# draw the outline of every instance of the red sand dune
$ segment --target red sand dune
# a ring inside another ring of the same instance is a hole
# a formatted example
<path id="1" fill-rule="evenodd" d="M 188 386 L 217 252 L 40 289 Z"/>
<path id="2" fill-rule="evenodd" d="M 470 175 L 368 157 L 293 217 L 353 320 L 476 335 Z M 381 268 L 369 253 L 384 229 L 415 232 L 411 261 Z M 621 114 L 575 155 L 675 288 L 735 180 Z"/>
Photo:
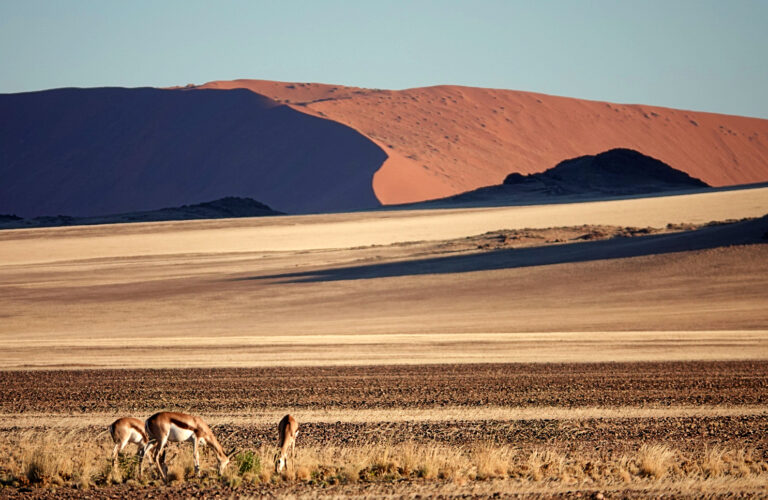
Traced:
<path id="1" fill-rule="evenodd" d="M 768 181 L 768 120 L 638 105 L 623 105 L 507 90 L 444 86 L 392 91 L 307 83 L 291 83 L 255 80 L 209 82 L 201 87 L 222 89 L 245 88 L 289 105 L 297 110 L 346 124 L 372 140 L 386 152 L 388 158 L 373 177 L 373 190 L 383 204 L 402 203 L 452 195 L 480 187 L 500 183 L 510 172 L 533 173 L 544 171 L 565 159 L 619 147 L 635 149 L 715 186 L 732 185 Z"/>
<path id="2" fill-rule="evenodd" d="M 240 80 L 173 89 L 63 89 L 17 94 L 0 94 L 0 214 L 100 216 L 195 204 L 230 196 L 253 198 L 283 212 L 298 213 L 351 211 L 448 196 L 501 182 L 510 172 L 535 173 L 548 169 L 565 159 L 621 147 L 641 151 L 714 186 L 768 181 L 768 120 L 641 106 L 611 104 L 512 91 L 447 86 L 393 91 L 315 84 Z"/>

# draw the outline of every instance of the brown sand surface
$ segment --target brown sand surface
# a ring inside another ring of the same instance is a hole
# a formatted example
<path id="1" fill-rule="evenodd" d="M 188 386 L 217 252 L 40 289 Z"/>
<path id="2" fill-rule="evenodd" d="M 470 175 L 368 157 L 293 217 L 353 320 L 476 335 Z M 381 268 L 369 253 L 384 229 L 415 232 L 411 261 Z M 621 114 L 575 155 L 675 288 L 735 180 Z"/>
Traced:
<path id="1" fill-rule="evenodd" d="M 768 273 L 768 245 L 762 244 L 765 220 L 713 226 L 686 233 L 685 226 L 666 227 L 667 222 L 702 221 L 768 212 L 764 190 L 578 204 L 470 210 L 376 212 L 334 215 L 17 230 L 0 233 L 0 367 L 175 367 L 537 361 L 685 360 L 694 359 L 765 359 L 768 355 L 768 295 L 763 279 Z M 622 221 L 654 230 L 593 226 L 564 229 L 560 226 L 587 221 Z M 554 228 L 536 232 L 535 225 Z"/>
<path id="2" fill-rule="evenodd" d="M 90 426 L 119 413 L 135 412 L 145 417 L 160 409 L 183 408 L 234 424 L 266 424 L 281 411 L 300 412 L 302 422 L 331 423 L 329 415 L 363 424 L 367 422 L 463 420 L 574 420 L 594 418 L 688 418 L 697 417 L 728 418 L 737 415 L 764 416 L 768 403 L 768 360 L 704 361 L 600 363 L 519 363 L 438 365 L 318 367 L 278 367 L 210 369 L 0 371 L 0 381 L 6 389 L 0 395 L 1 426 L 45 426 L 39 417 L 52 414 L 66 422 L 81 416 Z"/>
<path id="3" fill-rule="evenodd" d="M 511 172 L 530 173 L 543 171 L 566 159 L 619 147 L 635 149 L 715 186 L 760 182 L 768 180 L 768 120 L 638 105 L 617 104 L 506 90 L 443 86 L 393 91 L 308 83 L 293 83 L 256 80 L 213 81 L 199 87 L 222 89 L 246 88 L 291 106 L 297 110 L 343 123 L 357 130 L 382 148 L 389 157 L 374 176 L 373 187 L 377 197 L 384 204 L 413 202 L 452 195 L 484 186 L 498 184 Z"/>

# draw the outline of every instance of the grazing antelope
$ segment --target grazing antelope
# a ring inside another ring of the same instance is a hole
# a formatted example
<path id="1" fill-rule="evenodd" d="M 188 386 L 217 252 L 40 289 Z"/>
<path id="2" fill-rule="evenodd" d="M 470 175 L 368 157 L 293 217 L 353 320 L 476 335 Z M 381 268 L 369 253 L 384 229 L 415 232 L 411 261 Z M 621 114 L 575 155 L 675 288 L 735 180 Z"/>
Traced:
<path id="1" fill-rule="evenodd" d="M 182 413 L 170 412 L 159 412 L 147 419 L 145 423 L 145 431 L 150 440 L 149 448 L 155 444 L 153 459 L 164 481 L 167 481 L 167 467 L 165 463 L 165 448 L 168 442 L 180 442 L 193 441 L 195 475 L 199 475 L 199 446 L 208 445 L 214 449 L 217 457 L 219 474 L 222 474 L 234 453 L 234 449 L 226 454 L 208 425 L 199 417 Z"/>
<path id="2" fill-rule="evenodd" d="M 138 445 L 139 468 L 138 477 L 141 478 L 142 472 L 142 465 L 145 452 L 149 446 L 149 440 L 144 429 L 144 423 L 139 419 L 128 417 L 123 417 L 112 423 L 108 428 L 110 434 L 115 445 L 113 452 L 113 469 L 117 465 L 118 455 L 129 443 L 134 443 Z"/>
<path id="3" fill-rule="evenodd" d="M 295 441 L 298 434 L 298 424 L 292 415 L 285 415 L 278 425 L 279 439 L 278 445 L 280 449 L 279 453 L 275 455 L 275 471 L 279 474 L 285 467 L 287 459 L 287 453 L 289 446 L 291 449 L 291 460 L 295 467 L 294 459 Z"/>

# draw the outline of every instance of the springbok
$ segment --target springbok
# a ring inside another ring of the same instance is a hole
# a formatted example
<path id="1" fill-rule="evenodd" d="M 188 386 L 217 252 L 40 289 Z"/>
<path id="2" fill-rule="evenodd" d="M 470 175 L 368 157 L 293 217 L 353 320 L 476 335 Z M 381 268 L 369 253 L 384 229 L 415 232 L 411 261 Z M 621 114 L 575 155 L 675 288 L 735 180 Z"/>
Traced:
<path id="1" fill-rule="evenodd" d="M 287 459 L 287 453 L 289 446 L 291 449 L 291 460 L 295 469 L 294 455 L 295 447 L 295 441 L 298 434 L 298 424 L 292 415 L 285 415 L 279 423 L 278 427 L 279 437 L 278 447 L 281 449 L 275 456 L 275 471 L 279 474 L 285 468 Z"/>
<path id="2" fill-rule="evenodd" d="M 212 431 L 202 418 L 182 413 L 170 412 L 162 412 L 152 415 L 145 423 L 145 430 L 149 440 L 148 449 L 154 445 L 153 461 L 156 465 L 163 479 L 167 483 L 167 466 L 165 462 L 165 448 L 168 442 L 180 442 L 193 441 L 195 475 L 199 475 L 199 446 L 210 445 L 214 450 L 217 457 L 219 474 L 223 474 L 225 468 L 230 461 L 230 457 L 234 454 L 234 447 L 229 453 L 225 453 Z"/>
<path id="3" fill-rule="evenodd" d="M 149 444 L 149 440 L 144 429 L 144 424 L 140 419 L 129 417 L 124 417 L 116 420 L 107 428 L 115 445 L 113 452 L 113 461 L 112 465 L 113 469 L 116 467 L 119 453 L 130 443 L 138 444 L 137 455 L 139 459 L 138 469 L 138 477 L 141 479 L 143 458 Z"/>

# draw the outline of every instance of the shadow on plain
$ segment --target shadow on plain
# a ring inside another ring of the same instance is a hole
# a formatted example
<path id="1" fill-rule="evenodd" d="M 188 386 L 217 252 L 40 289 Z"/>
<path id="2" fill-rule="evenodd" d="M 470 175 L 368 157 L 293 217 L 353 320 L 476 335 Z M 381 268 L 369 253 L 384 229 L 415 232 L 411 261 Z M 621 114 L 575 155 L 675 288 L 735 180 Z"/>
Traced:
<path id="1" fill-rule="evenodd" d="M 622 237 L 599 241 L 499 250 L 474 254 L 401 261 L 324 269 L 315 271 L 236 278 L 232 281 L 259 280 L 279 280 L 284 283 L 298 283 L 323 282 L 383 278 L 435 274 L 447 274 L 483 271 L 622 258 L 700 250 L 736 245 L 763 244 L 768 243 L 768 215 L 762 218 L 706 227 L 686 232 L 626 238 Z"/>

